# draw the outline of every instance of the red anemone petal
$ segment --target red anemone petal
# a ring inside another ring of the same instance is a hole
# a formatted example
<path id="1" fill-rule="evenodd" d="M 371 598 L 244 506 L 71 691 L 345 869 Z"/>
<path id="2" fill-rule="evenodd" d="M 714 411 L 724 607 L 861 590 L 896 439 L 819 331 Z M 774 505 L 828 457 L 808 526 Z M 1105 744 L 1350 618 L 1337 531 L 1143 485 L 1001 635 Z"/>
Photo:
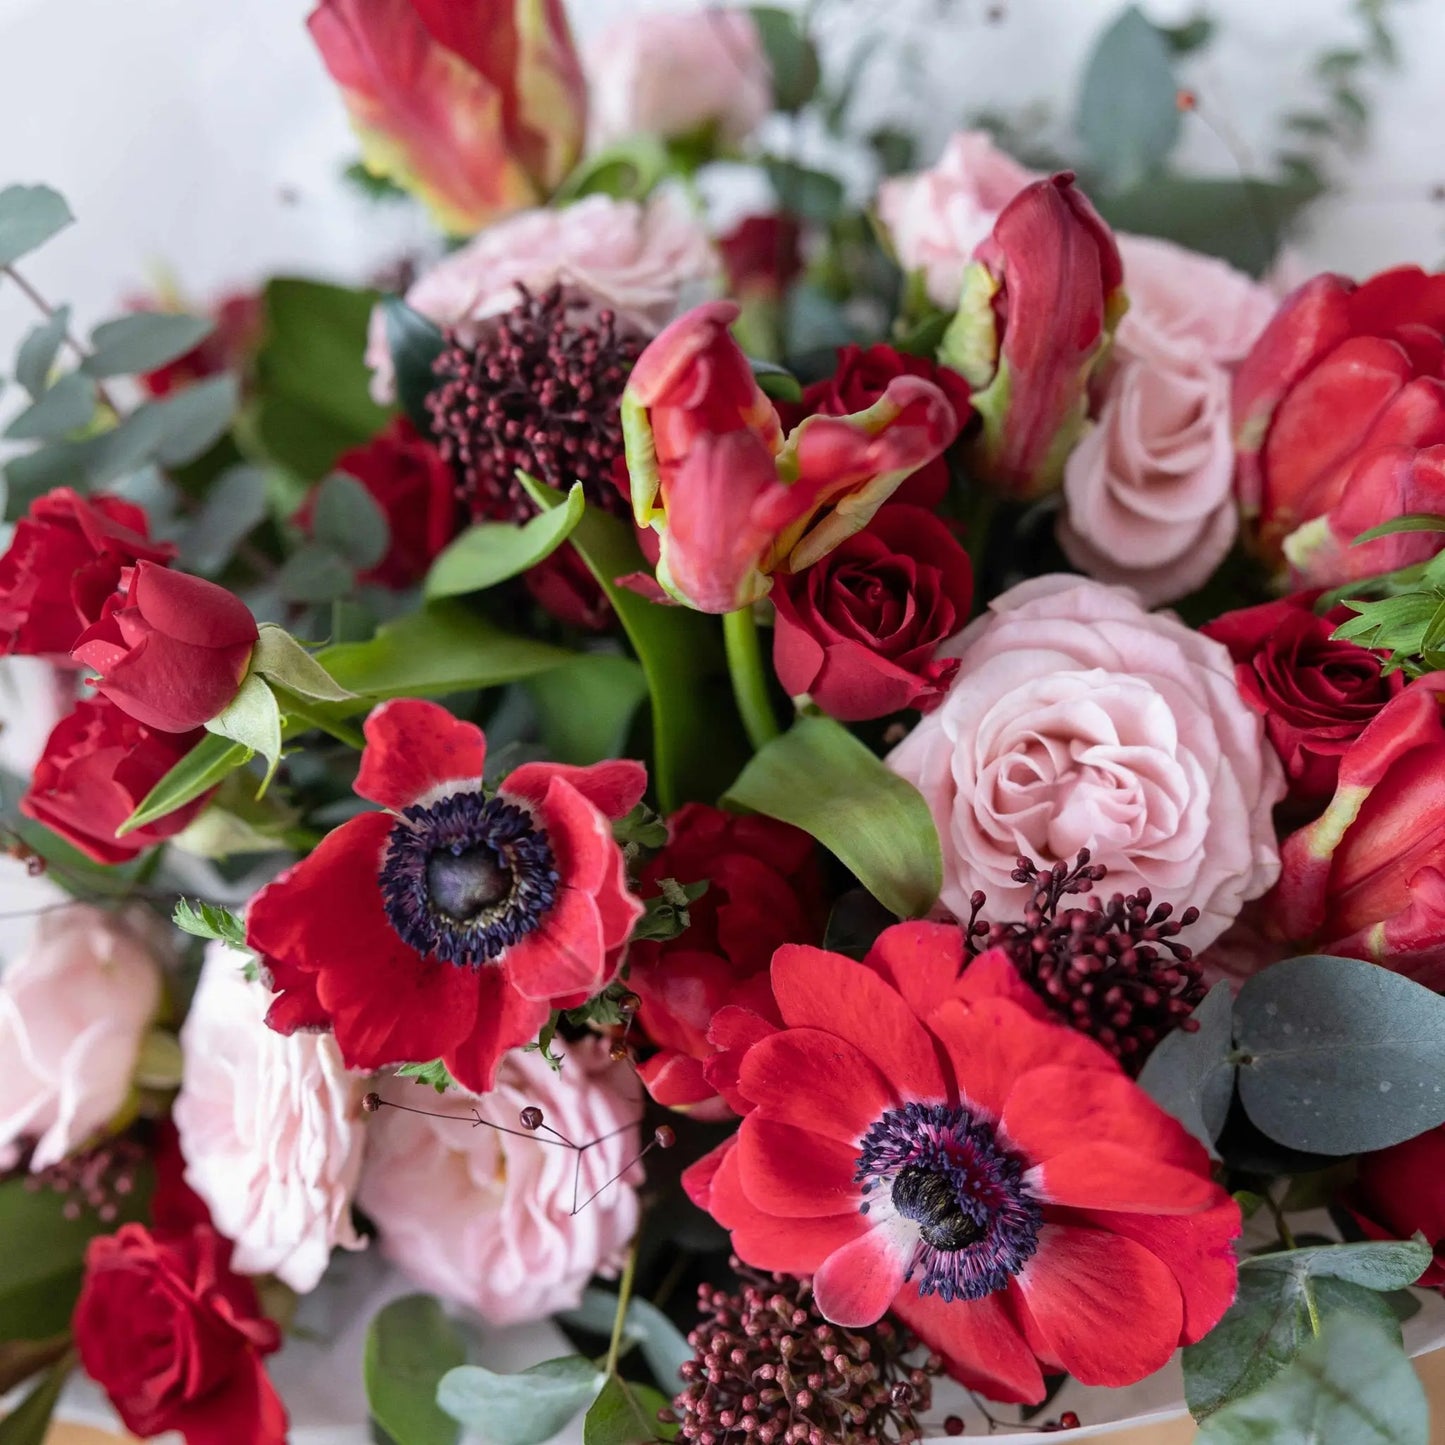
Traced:
<path id="1" fill-rule="evenodd" d="M 882 931 L 863 962 L 897 990 L 920 1019 L 926 1019 L 944 999 L 955 996 L 963 969 L 963 934 L 956 926 L 922 922 L 909 922 L 892 926 Z"/>
<path id="2" fill-rule="evenodd" d="M 1028 1171 L 1023 1178 L 1033 1193 L 1044 1202 L 1072 1207 L 1153 1214 L 1194 1214 L 1216 1202 L 1218 1190 L 1208 1176 L 1162 1163 L 1151 1156 L 1117 1144 L 1085 1142 Z M 1080 1124 L 1078 1136 L 1087 1140 L 1087 1130 Z"/>
<path id="3" fill-rule="evenodd" d="M 475 971 L 477 1008 L 474 1025 L 460 1041 L 442 1054 L 449 1072 L 466 1090 L 483 1094 L 495 1086 L 498 1067 L 507 1052 L 534 1040 L 551 1014 L 547 1003 L 527 999 L 508 984 L 501 969 L 492 964 Z M 471 972 L 458 967 L 457 972 Z"/>
<path id="4" fill-rule="evenodd" d="M 485 738 L 479 727 L 457 719 L 445 709 L 432 702 L 406 698 L 383 702 L 370 713 L 363 727 L 367 743 L 354 789 L 358 795 L 400 813 L 426 795 L 475 790 L 480 786 L 485 760 Z"/>
<path id="5" fill-rule="evenodd" d="M 731 1135 L 718 1146 L 682 1171 L 681 1184 L 689 1199 L 700 1209 L 709 1213 L 713 1212 L 712 1192 L 717 1175 L 726 1159 L 736 1150 L 736 1135 Z"/>
<path id="6" fill-rule="evenodd" d="M 665 1050 L 637 1066 L 637 1073 L 652 1099 L 667 1108 L 677 1110 L 699 1118 L 728 1118 L 730 1112 L 717 1096 L 717 1090 L 705 1077 L 701 1061 L 675 1051 Z M 698 1109 L 698 1105 L 717 1105 L 715 1109 Z"/>
<path id="7" fill-rule="evenodd" d="M 501 966 L 510 985 L 524 997 L 546 1002 L 569 994 L 594 991 L 602 982 L 607 968 L 599 914 L 593 896 L 573 887 L 562 886 L 539 927 L 504 952 Z"/>
<path id="8" fill-rule="evenodd" d="M 1000 1291 L 977 1300 L 946 1303 L 938 1295 L 920 1296 L 916 1284 L 908 1286 L 896 1299 L 892 1310 L 933 1350 L 944 1356 L 949 1375 L 991 1399 L 1003 1402 L 1035 1403 L 1044 1399 L 1045 1387 L 1039 1364 L 1011 1310 L 1011 1295 Z"/>
<path id="9" fill-rule="evenodd" d="M 566 885 L 593 895 L 601 888 L 610 863 L 619 851 L 608 822 L 591 803 L 563 779 L 554 777 L 550 782 L 542 799 L 536 802 L 536 809 L 553 853 L 558 873 Z M 511 791 L 503 788 L 503 796 Z"/>
<path id="10" fill-rule="evenodd" d="M 956 992 L 957 997 L 971 1004 L 989 998 L 1000 998 L 1009 1001 L 1034 1018 L 1044 1022 L 1057 1023 L 1057 1018 L 1039 996 L 1024 981 L 1006 951 L 1001 948 L 992 948 L 979 955 L 970 963 Z"/>
<path id="11" fill-rule="evenodd" d="M 830 1255 L 813 1276 L 815 1301 L 820 1312 L 829 1322 L 849 1328 L 867 1327 L 882 1318 L 902 1288 L 919 1238 L 918 1225 L 899 1216 L 870 1229 Z"/>
<path id="12" fill-rule="evenodd" d="M 538 802 L 543 801 L 552 778 L 561 778 L 609 818 L 621 818 L 638 805 L 646 789 L 646 770 L 640 763 L 629 760 L 615 760 L 582 767 L 551 763 L 526 763 L 508 775 L 501 786 L 501 791 Z"/>
<path id="13" fill-rule="evenodd" d="M 812 1217 L 856 1211 L 862 1196 L 854 1178 L 856 1155 L 854 1148 L 792 1126 L 770 1122 L 755 1112 L 744 1118 L 738 1134 L 738 1169 L 744 1193 L 759 1210 L 787 1217 Z"/>
<path id="14" fill-rule="evenodd" d="M 821 1030 L 795 1028 L 772 1035 L 753 1046 L 742 1061 L 738 1085 L 769 1120 L 794 1126 L 855 1148 L 862 1135 L 885 1111 L 899 1102 L 881 1075 L 853 1045 Z"/>

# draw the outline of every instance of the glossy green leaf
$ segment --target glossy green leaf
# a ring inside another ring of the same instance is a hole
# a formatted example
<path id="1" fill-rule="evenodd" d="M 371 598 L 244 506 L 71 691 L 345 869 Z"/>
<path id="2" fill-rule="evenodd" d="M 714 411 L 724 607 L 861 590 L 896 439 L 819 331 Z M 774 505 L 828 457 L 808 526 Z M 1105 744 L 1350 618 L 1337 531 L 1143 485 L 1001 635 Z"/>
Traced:
<path id="1" fill-rule="evenodd" d="M 437 1403 L 438 1386 L 447 1373 L 465 1361 L 465 1348 L 459 1332 L 446 1316 L 438 1300 L 428 1295 L 411 1295 L 391 1302 L 376 1315 L 368 1329 L 364 1352 L 364 1376 L 369 1412 L 399 1445 L 454 1445 L 461 1434 L 457 1423 Z"/>
<path id="2" fill-rule="evenodd" d="M 614 1374 L 608 1379 L 585 1417 L 583 1435 L 584 1445 L 649 1445 L 659 1439 L 669 1440 L 676 1437 L 677 1425 L 663 1425 L 658 1418 L 659 1411 L 667 1409 L 671 1402 L 654 1388 L 625 1381 Z"/>
<path id="3" fill-rule="evenodd" d="M 83 376 L 73 372 L 60 378 L 31 405 L 19 413 L 8 426 L 4 435 L 9 440 L 49 440 L 64 437 L 85 427 L 94 416 L 96 401 L 94 385 Z"/>
<path id="4" fill-rule="evenodd" d="M 1094 167 L 1107 178 L 1111 189 L 1120 190 L 1139 182 L 1164 161 L 1178 140 L 1182 118 L 1176 101 L 1177 87 L 1168 40 L 1136 7 L 1131 5 L 1111 24 L 1098 41 L 1085 70 L 1074 124 Z"/>
<path id="5" fill-rule="evenodd" d="M 38 400 L 49 386 L 51 374 L 68 329 L 71 311 L 69 305 L 59 307 L 50 318 L 28 332 L 17 353 L 15 365 L 15 379 L 29 394 L 33 400 Z"/>
<path id="6" fill-rule="evenodd" d="M 1193 1033 L 1178 1029 L 1166 1036 L 1148 1057 L 1138 1083 L 1160 1106 L 1174 1117 L 1217 1158 L 1215 1142 L 1223 1128 L 1234 1092 L 1235 1066 L 1230 1056 L 1233 1048 L 1233 993 L 1227 982 L 1217 983 L 1190 1016 L 1199 1026 Z"/>
<path id="7" fill-rule="evenodd" d="M 466 530 L 435 558 L 425 581 L 425 593 L 429 600 L 480 592 L 518 575 L 545 560 L 570 536 L 583 515 L 585 500 L 580 482 L 572 487 L 563 506 L 544 511 L 523 524 L 481 523 Z"/>
<path id="8" fill-rule="evenodd" d="M 554 204 L 567 204 L 590 194 L 604 194 L 620 200 L 643 201 L 674 169 L 674 159 L 666 144 L 651 134 L 630 137 L 583 160 L 565 180 L 554 198 Z"/>
<path id="9" fill-rule="evenodd" d="M 445 346 L 445 338 L 440 328 L 429 318 L 414 310 L 398 297 L 388 296 L 382 302 L 388 343 L 395 374 L 397 396 L 402 408 L 416 427 L 426 435 L 431 432 L 431 418 L 426 406 L 426 400 L 435 384 L 433 365 Z"/>
<path id="10" fill-rule="evenodd" d="M 343 473 L 332 473 L 323 479 L 316 493 L 310 528 L 314 539 L 360 571 L 375 567 L 386 555 L 390 541 L 390 528 L 386 514 L 367 488 L 355 478 Z"/>
<path id="11" fill-rule="evenodd" d="M 174 360 L 194 348 L 214 330 L 214 322 L 203 318 L 163 312 L 141 312 L 102 324 L 95 329 L 90 340 L 91 354 L 83 363 L 83 370 L 92 377 L 103 378 L 147 372 Z"/>
<path id="12" fill-rule="evenodd" d="M 437 1394 L 437 1404 L 451 1417 L 492 1445 L 544 1445 L 593 1401 L 604 1378 L 593 1363 L 578 1355 L 545 1361 L 517 1374 L 501 1374 L 476 1366 L 463 1366 L 450 1370 L 441 1381 Z"/>
<path id="13" fill-rule="evenodd" d="M 250 748 L 215 735 L 207 735 L 160 780 L 118 831 L 119 837 L 171 813 L 220 784 L 229 774 L 249 761 L 253 755 Z"/>
<path id="14" fill-rule="evenodd" d="M 44 1445 L 50 1434 L 50 1424 L 64 1386 L 75 1364 L 74 1356 L 67 1355 L 53 1366 L 10 1413 L 0 1420 L 0 1445 Z"/>
<path id="15" fill-rule="evenodd" d="M 12 185 L 0 191 L 0 266 L 7 266 L 36 249 L 73 222 L 74 218 L 64 198 L 51 188 L 41 185 Z"/>
<path id="16" fill-rule="evenodd" d="M 1235 1003 L 1234 1023 L 1241 1100 L 1252 1122 L 1269 1137 L 1291 1148 L 1336 1156 L 1389 1147 L 1445 1122 L 1445 997 L 1402 975 L 1357 959 L 1310 956 L 1278 963 L 1246 981 Z"/>
<path id="17" fill-rule="evenodd" d="M 924 918 L 936 903 L 942 884 L 942 855 L 937 830 L 925 800 L 915 787 L 889 770 L 865 745 L 835 720 L 823 717 L 802 717 L 787 732 L 761 749 L 727 792 L 727 803 L 788 822 L 806 831 L 843 862 L 873 896 L 900 917 Z"/>
<path id="18" fill-rule="evenodd" d="M 1397 534 L 1425 532 L 1434 533 L 1445 532 L 1445 516 L 1428 513 L 1408 513 L 1392 519 L 1362 533 L 1354 539 L 1352 545 L 1361 545 L 1377 539 Z"/>
<path id="19" fill-rule="evenodd" d="M 641 666 L 633 659 L 616 654 L 592 653 L 579 655 L 572 661 L 526 680 L 524 684 L 536 708 L 549 759 L 581 766 L 623 755 L 636 712 L 648 694 L 648 684 Z"/>

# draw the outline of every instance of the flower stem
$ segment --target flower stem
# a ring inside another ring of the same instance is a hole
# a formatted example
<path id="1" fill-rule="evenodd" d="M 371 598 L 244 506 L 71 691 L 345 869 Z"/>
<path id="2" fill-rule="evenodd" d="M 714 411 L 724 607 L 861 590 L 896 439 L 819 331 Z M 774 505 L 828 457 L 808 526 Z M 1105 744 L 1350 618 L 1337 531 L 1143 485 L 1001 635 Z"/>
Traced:
<path id="1" fill-rule="evenodd" d="M 55 308 L 11 265 L 0 267 L 0 274 L 7 276 L 35 307 L 49 320 L 53 320 L 57 313 Z M 104 406 L 119 420 L 123 414 L 115 400 L 102 383 L 97 382 L 95 386 L 96 395 Z M 89 359 L 91 354 L 67 327 L 62 339 L 82 362 Z"/>
<path id="2" fill-rule="evenodd" d="M 640 1232 L 632 1241 L 620 1283 L 617 1306 L 605 1366 L 605 1374 L 611 1376 L 615 1374 L 622 1347 L 626 1318 L 630 1304 L 639 1252 Z"/>
<path id="3" fill-rule="evenodd" d="M 737 707 L 752 747 L 757 751 L 781 734 L 768 691 L 754 610 L 749 606 L 724 614 L 723 625 L 727 660 Z"/>

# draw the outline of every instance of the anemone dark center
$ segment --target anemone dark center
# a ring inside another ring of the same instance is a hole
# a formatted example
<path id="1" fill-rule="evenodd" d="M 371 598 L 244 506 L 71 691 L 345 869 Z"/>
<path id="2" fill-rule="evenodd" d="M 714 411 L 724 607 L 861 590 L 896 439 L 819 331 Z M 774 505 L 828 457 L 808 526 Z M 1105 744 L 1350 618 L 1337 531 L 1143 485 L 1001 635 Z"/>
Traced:
<path id="1" fill-rule="evenodd" d="M 422 954 L 448 963 L 476 967 L 488 963 L 540 926 L 556 901 L 559 879 L 549 839 L 528 810 L 515 802 L 474 792 L 451 794 L 428 807 L 412 806 L 391 830 L 379 878 L 385 912 L 398 937 Z"/>
<path id="2" fill-rule="evenodd" d="M 860 1207 L 864 1213 L 891 1206 L 893 1213 L 917 1224 L 919 1236 L 906 1278 L 916 1279 L 921 1295 L 937 1294 L 946 1302 L 977 1299 L 1004 1287 L 1036 1252 L 1042 1219 L 1040 1207 L 1024 1182 L 1026 1163 L 1000 1143 L 992 1125 L 961 1106 L 910 1104 L 886 1111 L 862 1137 L 855 1176 L 867 1197 Z M 886 1191 L 886 1203 L 877 1196 Z"/>

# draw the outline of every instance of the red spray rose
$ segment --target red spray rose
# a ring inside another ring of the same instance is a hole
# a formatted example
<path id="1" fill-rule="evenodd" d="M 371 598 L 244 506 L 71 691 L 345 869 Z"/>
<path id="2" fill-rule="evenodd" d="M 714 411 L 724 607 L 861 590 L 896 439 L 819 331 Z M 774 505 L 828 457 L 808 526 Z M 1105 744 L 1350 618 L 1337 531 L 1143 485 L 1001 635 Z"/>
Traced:
<path id="1" fill-rule="evenodd" d="M 143 560 L 163 564 L 175 555 L 175 547 L 148 539 L 145 511 L 126 500 L 101 494 L 84 499 L 70 488 L 59 488 L 36 499 L 16 525 L 9 549 L 0 558 L 0 652 L 67 659 L 81 633 L 99 618 L 106 602 L 115 594 L 124 570 Z"/>
<path id="2" fill-rule="evenodd" d="M 668 942 L 640 940 L 629 948 L 629 984 L 642 1001 L 637 1020 L 660 1050 L 638 1068 L 645 1085 L 658 1102 L 706 1117 L 726 1117 L 727 1111 L 704 1070 L 717 1051 L 708 1033 L 720 1009 L 758 1009 L 775 1019 L 766 973 L 774 950 L 784 942 L 808 942 L 821 936 L 821 885 L 814 842 L 800 830 L 764 817 L 732 814 L 697 803 L 686 805 L 669 818 L 669 841 L 644 869 L 640 885 L 645 894 L 655 893 L 665 877 L 686 884 L 707 880 L 708 890 L 689 906 L 689 928 Z"/>
<path id="3" fill-rule="evenodd" d="M 1402 534 L 1354 548 L 1359 533 L 1407 512 L 1445 510 L 1445 277 L 1402 266 L 1359 285 L 1332 273 L 1315 277 L 1287 298 L 1236 374 L 1233 398 L 1238 497 L 1260 554 L 1274 567 L 1288 563 L 1297 579 L 1320 587 L 1418 562 L 1440 549 L 1437 534 Z"/>
<path id="4" fill-rule="evenodd" d="M 972 572 L 968 555 L 937 516 L 916 506 L 891 505 L 881 509 L 868 528 L 850 538 L 804 573 L 782 578 L 772 593 L 776 608 L 773 659 L 778 678 L 790 696 L 808 695 L 823 711 L 843 721 L 863 721 L 908 708 L 929 709 L 941 700 L 960 665 L 957 659 L 934 660 L 939 645 L 963 629 L 972 601 Z"/>
<path id="5" fill-rule="evenodd" d="M 359 481 L 379 505 L 389 525 L 388 551 L 376 566 L 361 574 L 360 580 L 401 591 L 423 580 L 434 558 L 457 536 L 460 514 L 454 474 L 437 449 L 402 416 L 369 442 L 340 456 L 333 469 Z M 297 524 L 309 534 L 314 511 L 314 491 L 294 517 Z"/>
<path id="6" fill-rule="evenodd" d="M 1436 1258 L 1417 1282 L 1422 1287 L 1445 1288 L 1445 1124 L 1428 1132 L 1383 1150 L 1364 1154 L 1359 1158 L 1357 1179 L 1345 1202 L 1369 1239 L 1380 1240 L 1407 1239 L 1419 1231 L 1433 1246 Z"/>
<path id="7" fill-rule="evenodd" d="M 74 660 L 100 673 L 96 689 L 137 720 L 161 731 L 182 732 L 200 726 L 223 711 L 234 700 L 246 673 L 259 630 L 250 610 L 232 592 L 206 580 L 141 561 L 130 576 L 124 594 L 111 597 L 100 619 L 79 636 L 72 653 Z"/>
<path id="8" fill-rule="evenodd" d="M 881 344 L 864 349 L 852 344 L 838 350 L 835 374 L 806 388 L 800 404 L 778 406 L 786 425 L 795 425 L 808 415 L 842 416 L 866 410 L 883 396 L 890 382 L 901 376 L 917 376 L 936 384 L 949 400 L 961 429 L 973 414 L 968 383 L 958 373 L 925 357 L 900 352 Z M 949 468 L 942 454 L 912 473 L 893 494 L 889 503 L 905 503 L 932 509 L 940 505 L 949 490 Z"/>
<path id="9" fill-rule="evenodd" d="M 1402 672 L 1383 677 L 1379 657 L 1351 642 L 1332 640 L 1334 629 L 1355 614 L 1341 606 L 1322 616 L 1313 608 L 1318 593 L 1311 592 L 1224 614 L 1200 631 L 1227 646 L 1234 661 L 1240 694 L 1264 718 L 1267 733 L 1286 770 L 1291 804 L 1307 809 L 1321 808 L 1335 792 L 1340 757 L 1406 681 Z"/>
<path id="10" fill-rule="evenodd" d="M 1445 990 L 1445 680 L 1445 672 L 1415 679 L 1390 701 L 1338 758 L 1338 780 L 1333 797 L 1319 819 L 1293 833 L 1282 845 L 1282 874 L 1261 908 L 1266 934 L 1310 951 L 1375 961 L 1437 990 Z"/>
<path id="11" fill-rule="evenodd" d="M 801 226 L 793 216 L 777 214 L 747 216 L 717 242 L 724 268 L 729 294 L 746 299 L 757 297 L 777 300 L 802 271 Z"/>
<path id="12" fill-rule="evenodd" d="M 619 760 L 583 768 L 532 762 L 513 771 L 489 797 L 481 789 L 486 743 L 481 730 L 429 702 L 403 699 L 382 704 L 370 714 L 356 792 L 389 811 L 364 813 L 331 832 L 312 853 L 258 893 L 248 912 L 247 942 L 264 958 L 278 994 L 267 1020 L 277 1031 L 331 1027 L 348 1067 L 363 1069 L 442 1058 L 455 1079 L 474 1093 L 491 1089 L 504 1052 L 534 1039 L 553 1008 L 578 1006 L 610 981 L 643 905 L 628 889 L 625 863 L 609 824 L 639 802 L 647 782 L 641 764 Z"/>
<path id="13" fill-rule="evenodd" d="M 207 1224 L 157 1237 L 139 1224 L 126 1224 L 114 1235 L 95 1238 L 87 1250 L 85 1279 L 72 1323 L 82 1367 L 106 1392 L 128 1429 L 141 1438 L 178 1430 L 189 1445 L 286 1445 L 288 1415 L 264 1368 L 263 1357 L 279 1349 L 282 1337 L 276 1324 L 262 1315 L 253 1283 L 230 1270 L 230 1244 Z"/>
<path id="14" fill-rule="evenodd" d="M 737 1053 L 737 1097 L 745 1115 L 737 1133 L 683 1176 L 692 1197 L 731 1232 L 734 1252 L 754 1267 L 812 1276 L 818 1309 L 836 1325 L 865 1326 L 893 1310 L 966 1385 L 999 1400 L 1038 1401 L 1045 1397 L 1044 1371 L 1065 1370 L 1087 1384 L 1127 1386 L 1161 1367 L 1180 1344 L 1197 1341 L 1217 1323 L 1235 1295 L 1239 1208 L 1212 1179 L 1206 1151 L 1126 1077 L 1106 1049 L 1051 1019 L 999 949 L 964 966 L 963 933 L 953 925 L 903 924 L 884 931 L 863 963 L 794 944 L 778 949 L 770 972 L 781 1028 L 759 1022 Z"/>
<path id="15" fill-rule="evenodd" d="M 53 729 L 20 804 L 21 811 L 97 861 L 108 864 L 124 862 L 183 829 L 206 804 L 208 794 L 120 839 L 114 834 L 152 789 L 204 736 L 199 730 L 185 733 L 159 732 L 139 723 L 105 697 L 83 701 Z"/>

